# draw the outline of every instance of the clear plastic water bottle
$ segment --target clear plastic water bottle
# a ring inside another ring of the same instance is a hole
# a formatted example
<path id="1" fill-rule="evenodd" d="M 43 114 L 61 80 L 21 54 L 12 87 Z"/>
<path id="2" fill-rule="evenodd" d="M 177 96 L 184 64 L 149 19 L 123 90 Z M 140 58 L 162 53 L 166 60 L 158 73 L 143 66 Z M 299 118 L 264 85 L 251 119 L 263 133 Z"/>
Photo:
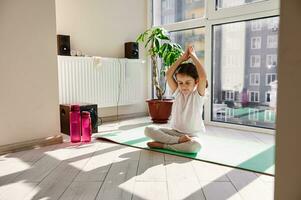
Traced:
<path id="1" fill-rule="evenodd" d="M 70 118 L 70 134 L 71 142 L 80 142 L 81 140 L 81 121 L 80 106 L 78 105 L 71 105 Z"/>
<path id="2" fill-rule="evenodd" d="M 91 119 L 90 112 L 86 111 L 83 111 L 82 114 L 82 141 L 85 142 L 90 142 L 91 140 L 92 128 L 91 123 Z"/>

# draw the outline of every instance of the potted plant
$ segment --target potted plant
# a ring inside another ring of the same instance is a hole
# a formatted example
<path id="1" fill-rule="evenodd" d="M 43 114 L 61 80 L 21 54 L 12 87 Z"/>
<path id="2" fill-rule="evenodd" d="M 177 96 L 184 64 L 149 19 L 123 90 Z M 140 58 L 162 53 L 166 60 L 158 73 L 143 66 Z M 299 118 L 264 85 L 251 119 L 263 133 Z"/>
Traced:
<path id="1" fill-rule="evenodd" d="M 137 39 L 137 43 L 144 43 L 148 54 L 151 58 L 152 74 L 152 84 L 155 89 L 157 99 L 153 99 L 147 100 L 149 108 L 149 112 L 153 122 L 158 123 L 166 123 L 170 117 L 173 100 L 171 99 L 164 99 L 164 94 L 166 90 L 166 80 L 163 88 L 160 84 L 160 80 L 165 76 L 166 71 L 184 52 L 180 45 L 171 41 L 167 31 L 165 29 L 158 27 L 147 30 L 139 35 Z M 158 62 L 160 57 L 163 61 L 163 65 L 159 70 Z"/>

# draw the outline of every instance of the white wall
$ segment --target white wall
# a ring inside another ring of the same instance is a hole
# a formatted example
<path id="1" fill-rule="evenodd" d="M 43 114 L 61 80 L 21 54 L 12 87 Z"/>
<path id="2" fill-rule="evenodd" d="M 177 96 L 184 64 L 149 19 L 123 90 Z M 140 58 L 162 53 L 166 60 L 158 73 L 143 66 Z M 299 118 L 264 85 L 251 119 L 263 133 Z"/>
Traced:
<path id="1" fill-rule="evenodd" d="M 65 34 L 71 36 L 71 49 L 81 50 L 85 55 L 107 57 L 124 57 L 124 43 L 130 41 L 135 41 L 138 35 L 147 29 L 147 0 L 62 0 L 56 0 L 57 34 Z M 119 114 L 130 114 L 147 112 L 146 102 L 141 102 L 140 104 L 129 106 L 123 106 L 119 108 Z M 111 108 L 104 108 L 100 109 L 100 116 L 111 116 L 116 115 L 117 109 L 113 107 Z M 146 99 L 148 95 L 147 78 L 149 76 L 145 67 L 142 74 L 145 86 L 142 94 Z M 140 48 L 140 58 L 145 59 L 145 51 Z"/>
<path id="2" fill-rule="evenodd" d="M 301 200 L 301 192 L 300 188 L 301 184 L 301 158 L 300 154 L 301 150 L 301 130 L 300 119 L 301 109 L 300 105 L 301 99 L 300 85 L 301 67 L 301 59 L 300 55 L 301 49 L 301 42 L 300 38 L 301 32 L 301 27 L 299 22 L 301 19 L 301 11 L 300 13 L 301 4 L 300 0 L 285 0 L 281 1 L 280 18 L 279 51 L 278 86 L 277 113 L 276 148 L 276 162 L 275 185 L 275 200 L 281 200 L 285 199 L 290 200 Z"/>
<path id="3" fill-rule="evenodd" d="M 146 21 L 147 17 L 146 6 L 146 0 L 75 0 L 56 0 L 57 32 L 59 34 L 64 34 L 71 35 L 71 48 L 74 49 L 80 50 L 86 54 L 107 57 L 124 57 L 124 42 L 131 41 L 135 41 L 138 34 L 146 29 Z"/>
<path id="4" fill-rule="evenodd" d="M 56 49 L 56 42 L 55 7 L 54 1 L 50 0 L 28 0 L 24 1 L 14 0 L 1 0 L 0 3 L 0 101 L 0 145 L 3 145 L 51 136 L 59 134 L 58 92 Z"/>

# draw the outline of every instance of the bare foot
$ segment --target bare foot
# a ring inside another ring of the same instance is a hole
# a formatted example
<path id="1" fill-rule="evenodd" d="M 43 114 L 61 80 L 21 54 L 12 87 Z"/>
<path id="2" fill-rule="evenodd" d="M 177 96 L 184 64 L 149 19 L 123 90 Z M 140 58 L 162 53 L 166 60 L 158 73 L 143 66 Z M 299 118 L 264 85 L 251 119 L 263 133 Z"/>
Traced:
<path id="1" fill-rule="evenodd" d="M 153 148 L 163 148 L 163 143 L 158 142 L 154 141 L 153 142 L 149 142 L 147 143 L 148 147 Z"/>
<path id="2" fill-rule="evenodd" d="M 179 137 L 179 143 L 182 143 L 187 142 L 192 140 L 192 138 L 187 135 L 183 135 Z"/>

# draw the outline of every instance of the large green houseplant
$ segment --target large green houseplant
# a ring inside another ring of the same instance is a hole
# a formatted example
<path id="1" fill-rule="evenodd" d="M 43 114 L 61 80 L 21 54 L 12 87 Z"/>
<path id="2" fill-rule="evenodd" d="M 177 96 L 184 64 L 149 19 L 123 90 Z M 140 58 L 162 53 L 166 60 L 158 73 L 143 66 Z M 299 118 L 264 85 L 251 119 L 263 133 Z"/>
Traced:
<path id="1" fill-rule="evenodd" d="M 158 27 L 147 30 L 139 35 L 136 42 L 144 43 L 144 46 L 147 50 L 148 56 L 149 54 L 151 58 L 152 74 L 152 84 L 155 89 L 156 95 L 158 99 L 147 100 L 149 107 L 149 111 L 153 121 L 160 123 L 165 123 L 167 122 L 171 112 L 172 100 L 168 99 L 163 99 L 164 94 L 166 90 L 166 84 L 160 85 L 160 81 L 165 74 L 166 71 L 184 52 L 180 45 L 171 41 L 168 33 L 165 29 Z M 163 64 L 159 70 L 158 64 L 160 57 Z"/>

